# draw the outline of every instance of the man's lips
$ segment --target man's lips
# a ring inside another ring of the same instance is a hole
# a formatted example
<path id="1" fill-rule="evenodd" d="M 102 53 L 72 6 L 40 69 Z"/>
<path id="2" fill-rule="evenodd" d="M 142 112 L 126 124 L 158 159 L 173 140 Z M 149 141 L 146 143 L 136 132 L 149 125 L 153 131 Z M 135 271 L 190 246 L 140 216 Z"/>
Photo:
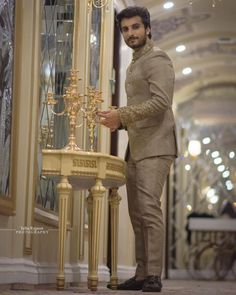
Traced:
<path id="1" fill-rule="evenodd" d="M 130 42 L 134 41 L 138 39 L 136 36 L 136 38 L 134 37 L 131 38 L 130 39 L 129 37 L 128 42 Z"/>

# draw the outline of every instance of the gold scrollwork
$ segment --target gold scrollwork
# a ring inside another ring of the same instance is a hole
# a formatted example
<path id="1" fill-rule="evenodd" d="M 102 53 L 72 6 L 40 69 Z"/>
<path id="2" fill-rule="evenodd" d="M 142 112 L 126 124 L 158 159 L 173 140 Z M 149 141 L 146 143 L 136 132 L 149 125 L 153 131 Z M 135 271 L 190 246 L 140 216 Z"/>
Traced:
<path id="1" fill-rule="evenodd" d="M 107 163 L 106 168 L 107 170 L 114 171 L 118 172 L 123 174 L 124 172 L 124 168 L 123 164 L 122 166 L 112 163 Z"/>
<path id="2" fill-rule="evenodd" d="M 96 177 L 97 175 L 97 173 L 85 171 L 81 171 L 73 170 L 71 172 L 72 175 L 81 176 L 87 176 L 94 177 L 92 176 Z"/>
<path id="3" fill-rule="evenodd" d="M 108 0 L 88 0 L 88 7 L 89 11 L 92 5 L 96 8 L 102 8 L 108 4 Z"/>
<path id="4" fill-rule="evenodd" d="M 72 160 L 73 162 L 73 167 L 78 167 L 93 168 L 97 168 L 97 164 L 96 160 L 80 159 L 74 159 Z"/>
<path id="5" fill-rule="evenodd" d="M 60 170 L 54 169 L 42 169 L 42 175 L 60 175 Z"/>

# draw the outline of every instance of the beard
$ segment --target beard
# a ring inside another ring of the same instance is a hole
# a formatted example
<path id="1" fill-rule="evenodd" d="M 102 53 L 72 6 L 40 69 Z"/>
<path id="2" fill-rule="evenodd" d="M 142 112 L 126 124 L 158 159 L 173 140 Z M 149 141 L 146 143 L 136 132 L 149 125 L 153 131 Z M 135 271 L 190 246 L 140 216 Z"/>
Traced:
<path id="1" fill-rule="evenodd" d="M 127 44 L 127 46 L 133 49 L 137 49 L 144 46 L 146 43 L 147 37 L 146 33 L 143 37 L 136 37 L 132 36 L 126 40 L 125 39 L 125 43 Z"/>

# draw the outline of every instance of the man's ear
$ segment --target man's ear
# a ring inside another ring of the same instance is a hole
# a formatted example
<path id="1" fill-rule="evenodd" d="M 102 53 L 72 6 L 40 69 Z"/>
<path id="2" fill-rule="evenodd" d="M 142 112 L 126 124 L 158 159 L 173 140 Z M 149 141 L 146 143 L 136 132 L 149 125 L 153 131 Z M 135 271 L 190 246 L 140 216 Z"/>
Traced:
<path id="1" fill-rule="evenodd" d="M 146 30 L 146 35 L 149 35 L 151 31 L 149 27 L 147 27 Z"/>

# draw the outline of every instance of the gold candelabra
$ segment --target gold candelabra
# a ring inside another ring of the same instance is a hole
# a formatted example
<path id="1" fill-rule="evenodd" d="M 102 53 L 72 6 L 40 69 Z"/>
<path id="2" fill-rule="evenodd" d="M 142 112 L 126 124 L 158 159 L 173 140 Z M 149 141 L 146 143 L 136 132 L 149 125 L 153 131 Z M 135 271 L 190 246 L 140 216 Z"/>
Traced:
<path id="1" fill-rule="evenodd" d="M 97 115 L 98 105 L 103 101 L 101 97 L 101 92 L 94 88 L 88 86 L 88 94 L 86 95 L 81 94 L 78 90 L 78 81 L 82 79 L 78 79 L 78 70 L 71 70 L 71 73 L 69 79 L 70 82 L 63 96 L 65 106 L 63 111 L 58 113 L 51 109 L 52 113 L 57 116 L 67 115 L 69 119 L 69 137 L 68 144 L 63 149 L 70 150 L 82 150 L 76 143 L 76 138 L 75 133 L 77 125 L 77 120 L 80 112 L 82 113 L 87 122 L 87 126 L 89 131 L 89 150 L 94 152 L 94 145 L 95 129 L 97 122 Z M 47 98 L 44 103 L 53 107 L 59 102 L 54 99 L 53 93 L 48 93 Z M 85 95 L 87 97 L 87 101 L 85 103 L 84 99 Z"/>
<path id="2" fill-rule="evenodd" d="M 70 83 L 68 87 L 67 86 L 66 92 L 63 96 L 65 105 L 65 109 L 64 112 L 68 115 L 69 119 L 69 142 L 65 148 L 65 149 L 72 150 L 81 150 L 76 143 L 75 130 L 76 130 L 78 114 L 81 109 L 83 102 L 83 98 L 82 100 L 83 95 L 78 92 L 78 81 L 81 80 L 77 78 L 78 71 L 72 69 L 70 79 L 69 77 Z"/>
<path id="3" fill-rule="evenodd" d="M 95 129 L 97 121 L 97 113 L 99 105 L 99 103 L 100 105 L 103 101 L 101 97 L 101 92 L 100 92 L 96 89 L 92 87 L 88 87 L 87 102 L 86 107 L 83 109 L 81 110 L 84 112 L 84 116 L 86 119 L 89 132 L 89 149 L 90 151 L 94 151 L 94 145 Z"/>

